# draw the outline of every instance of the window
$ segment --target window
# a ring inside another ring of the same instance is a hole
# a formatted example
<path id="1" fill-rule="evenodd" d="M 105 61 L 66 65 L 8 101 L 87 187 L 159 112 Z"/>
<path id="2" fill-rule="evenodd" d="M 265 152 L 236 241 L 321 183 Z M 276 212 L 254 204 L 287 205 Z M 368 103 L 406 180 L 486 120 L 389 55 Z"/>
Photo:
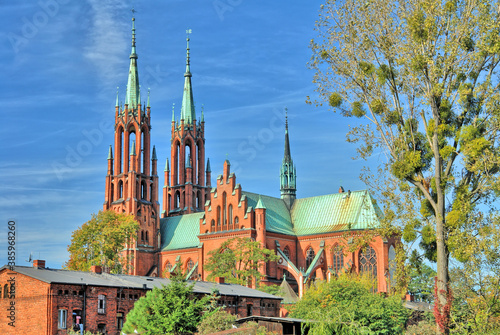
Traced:
<path id="1" fill-rule="evenodd" d="M 238 229 L 239 227 L 238 228 L 239 222 L 239 218 L 236 216 L 234 220 L 234 229 Z"/>
<path id="2" fill-rule="evenodd" d="M 77 325 L 81 323 L 82 321 L 82 311 L 80 310 L 73 310 L 72 316 L 73 321 L 73 325 Z"/>
<path id="3" fill-rule="evenodd" d="M 98 314 L 105 314 L 106 296 L 104 295 L 98 295 Z"/>
<path id="4" fill-rule="evenodd" d="M 8 284 L 6 284 L 4 285 L 3 294 L 3 298 L 8 298 L 9 294 Z"/>
<path id="5" fill-rule="evenodd" d="M 377 259 L 375 251 L 371 246 L 367 246 L 365 250 L 361 250 L 359 253 L 359 269 L 360 273 L 364 273 L 366 272 L 371 273 L 375 278 L 377 275 Z"/>
<path id="6" fill-rule="evenodd" d="M 314 259 L 315 255 L 315 253 L 311 246 L 307 249 L 306 256 L 306 269 L 308 269 Z"/>
<path id="7" fill-rule="evenodd" d="M 229 225 L 229 229 L 230 229 L 234 228 L 232 227 L 233 223 L 233 208 L 231 203 L 228 207 L 228 217 Z"/>
<path id="8" fill-rule="evenodd" d="M 66 329 L 67 325 L 66 326 L 67 320 L 67 310 L 65 309 L 59 309 L 58 312 L 58 328 L 61 329 Z"/>
<path id="9" fill-rule="evenodd" d="M 172 265 L 168 260 L 165 266 L 165 270 L 166 272 L 170 272 L 172 268 Z"/>
<path id="10" fill-rule="evenodd" d="M 120 330 L 123 328 L 124 319 L 123 314 L 122 312 L 118 312 L 117 315 L 117 329 Z"/>
<path id="11" fill-rule="evenodd" d="M 190 258 L 189 261 L 187 263 L 186 272 L 189 273 L 192 269 L 194 267 L 194 263 Z"/>
<path id="12" fill-rule="evenodd" d="M 106 324 L 98 324 L 98 334 L 106 334 Z"/>
<path id="13" fill-rule="evenodd" d="M 222 223 L 225 227 L 227 224 L 227 197 L 226 192 L 223 192 L 223 218 Z"/>
<path id="14" fill-rule="evenodd" d="M 343 251 L 341 247 L 342 246 L 336 245 L 333 249 L 333 269 L 336 274 L 339 275 L 344 265 L 343 255 Z"/>
<path id="15" fill-rule="evenodd" d="M 218 230 L 220 230 L 221 224 L 221 207 L 219 206 L 217 206 L 217 226 Z"/>

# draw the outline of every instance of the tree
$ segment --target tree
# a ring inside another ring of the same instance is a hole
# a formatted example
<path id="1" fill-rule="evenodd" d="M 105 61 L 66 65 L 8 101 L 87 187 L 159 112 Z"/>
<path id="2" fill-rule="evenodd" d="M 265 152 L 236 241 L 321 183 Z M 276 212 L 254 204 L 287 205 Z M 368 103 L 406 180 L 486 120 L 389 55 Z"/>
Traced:
<path id="1" fill-rule="evenodd" d="M 198 327 L 198 334 L 202 335 L 215 333 L 218 332 L 230 329 L 232 329 L 234 323 L 237 318 L 237 316 L 231 314 L 225 311 L 219 310 L 204 318 L 201 322 Z"/>
<path id="2" fill-rule="evenodd" d="M 92 265 L 99 265 L 109 267 L 112 273 L 118 273 L 127 272 L 129 269 L 123 267 L 130 263 L 123 257 L 121 253 L 126 243 L 135 237 L 139 226 L 132 215 L 127 215 L 118 213 L 111 211 L 99 211 L 97 215 L 93 214 L 92 219 L 88 221 L 72 233 L 71 243 L 68 247 L 70 258 L 64 267 L 70 270 L 83 271 L 89 271 Z"/>
<path id="3" fill-rule="evenodd" d="M 207 279 L 212 280 L 216 277 L 224 277 L 228 282 L 243 285 L 248 285 L 249 280 L 255 280 L 257 284 L 260 280 L 261 274 L 259 270 L 266 262 L 275 261 L 279 258 L 273 251 L 262 247 L 259 242 L 251 240 L 253 239 L 246 237 L 244 238 L 234 238 L 224 241 L 219 248 L 213 250 L 208 253 L 210 257 L 205 265 L 205 269 L 211 272 Z"/>
<path id="4" fill-rule="evenodd" d="M 364 278 L 348 275 L 342 275 L 338 279 L 327 282 L 317 282 L 307 290 L 301 300 L 296 303 L 291 312 L 291 317 L 311 320 L 305 324 L 310 328 L 308 334 L 314 335 L 331 334 L 401 334 L 405 327 L 409 314 L 399 297 L 393 296 L 386 298 L 372 291 L 373 283 Z"/>
<path id="5" fill-rule="evenodd" d="M 416 301 L 421 301 L 431 303 L 433 299 L 434 287 L 436 272 L 429 266 L 425 264 L 422 264 L 418 267 L 412 267 L 410 270 L 410 279 L 408 288 L 408 292 L 414 295 Z"/>
<path id="6" fill-rule="evenodd" d="M 474 224 L 474 217 L 499 194 L 499 106 L 500 94 L 498 77 L 496 71 L 500 58 L 500 7 L 497 1 L 463 0 L 398 0 L 342 1 L 326 0 L 317 23 L 318 38 L 311 42 L 313 56 L 310 65 L 316 72 L 315 78 L 321 98 L 346 117 L 357 117 L 367 121 L 354 126 L 348 133 L 348 141 L 361 143 L 358 152 L 361 158 L 367 158 L 377 151 L 387 155 L 387 164 L 382 167 L 398 182 L 406 198 L 413 191 L 412 206 L 419 206 L 422 220 L 415 218 L 402 223 L 399 233 L 412 242 L 420 238 L 427 256 L 437 262 L 437 297 L 435 314 L 439 332 L 447 333 L 449 321 L 449 255 L 459 257 L 464 244 L 462 231 L 469 225 Z M 385 210 L 387 218 L 397 218 L 388 206 Z"/>
<path id="7" fill-rule="evenodd" d="M 193 292 L 194 283 L 189 286 L 182 278 L 182 276 L 173 276 L 169 285 L 161 288 L 154 288 L 136 302 L 133 309 L 127 314 L 126 321 L 123 328 L 123 332 L 131 334 L 135 331 L 141 334 L 146 335 L 166 334 L 171 335 L 193 334 L 196 330 L 203 317 L 203 313 L 209 311 L 211 296 L 197 297 Z"/>

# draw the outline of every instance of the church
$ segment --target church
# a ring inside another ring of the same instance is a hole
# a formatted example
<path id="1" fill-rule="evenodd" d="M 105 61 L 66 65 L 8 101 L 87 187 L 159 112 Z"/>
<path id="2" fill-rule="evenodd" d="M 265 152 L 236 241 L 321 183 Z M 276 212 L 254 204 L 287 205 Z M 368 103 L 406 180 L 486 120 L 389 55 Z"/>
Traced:
<path id="1" fill-rule="evenodd" d="M 120 107 L 118 93 L 116 98 L 114 144 L 109 150 L 105 190 L 104 209 L 134 215 L 140 226 L 136 238 L 124 247 L 124 255 L 128 261 L 128 274 L 144 276 L 165 277 L 178 262 L 189 279 L 206 281 L 209 274 L 204 268 L 210 251 L 217 249 L 227 239 L 238 237 L 249 237 L 279 255 L 278 261 L 265 264 L 260 270 L 263 283 L 280 283 L 284 276 L 295 285 L 301 297 L 307 283 L 314 279 L 329 280 L 342 272 L 370 273 L 376 278 L 379 292 L 388 292 L 398 237 L 386 238 L 375 236 L 368 245 L 353 252 L 347 249 L 355 237 L 378 226 L 381 211 L 367 190 L 345 192 L 341 186 L 337 193 L 301 199 L 296 198 L 298 173 L 292 159 L 287 121 L 284 136 L 284 154 L 281 166 L 275 168 L 280 171 L 280 198 L 244 191 L 243 186 L 237 183 L 229 161 L 223 161 L 223 173 L 212 180 L 210 161 L 205 155 L 205 129 L 204 110 L 196 111 L 193 96 L 190 50 L 188 36 L 183 95 L 180 116 L 172 112 L 170 158 L 166 159 L 161 207 L 156 148 L 150 142 L 151 112 L 149 91 L 146 102 L 141 102 L 141 96 L 136 48 L 135 18 L 132 22 L 132 46 L 125 103 Z"/>

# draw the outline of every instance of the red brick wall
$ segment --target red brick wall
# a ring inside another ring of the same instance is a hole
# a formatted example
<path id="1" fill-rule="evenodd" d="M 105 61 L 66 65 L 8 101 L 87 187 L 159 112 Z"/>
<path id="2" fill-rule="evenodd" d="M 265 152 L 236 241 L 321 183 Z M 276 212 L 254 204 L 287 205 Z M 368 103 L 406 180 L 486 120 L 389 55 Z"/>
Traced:
<path id="1" fill-rule="evenodd" d="M 2 299 L 0 299 L 0 334 L 10 335 L 29 334 L 47 334 L 48 329 L 47 314 L 49 284 L 40 281 L 20 274 L 15 271 L 13 276 L 11 270 L 5 269 L 0 272 L 0 284 L 2 288 Z M 15 277 L 15 299 L 9 299 L 3 298 L 3 289 L 5 285 L 11 277 Z M 15 301 L 15 329 L 7 324 L 12 321 L 7 318 L 9 312 L 7 310 L 10 306 L 11 301 Z"/>

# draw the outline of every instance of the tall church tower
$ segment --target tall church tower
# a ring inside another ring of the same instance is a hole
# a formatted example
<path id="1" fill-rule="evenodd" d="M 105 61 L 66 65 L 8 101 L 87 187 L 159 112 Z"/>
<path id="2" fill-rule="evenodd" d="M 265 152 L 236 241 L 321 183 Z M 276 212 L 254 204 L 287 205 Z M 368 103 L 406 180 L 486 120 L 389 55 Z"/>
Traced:
<path id="1" fill-rule="evenodd" d="M 135 18 L 132 18 L 132 50 L 130 56 L 130 66 L 124 107 L 119 107 L 118 92 L 115 109 L 115 135 L 114 144 L 115 158 L 113 158 L 112 146 L 110 146 L 108 157 L 108 169 L 106 180 L 104 210 L 112 210 L 119 213 L 133 214 L 140 225 L 137 237 L 124 247 L 124 255 L 127 261 L 126 273 L 136 275 L 157 275 L 157 253 L 159 246 L 158 238 L 159 224 L 158 181 L 156 151 L 154 145 L 151 153 L 150 146 L 150 134 L 151 126 L 149 92 L 146 107 L 141 102 L 141 95 L 138 75 L 135 33 Z"/>
<path id="2" fill-rule="evenodd" d="M 171 136 L 171 159 L 166 161 L 165 172 L 165 182 L 163 196 L 163 208 L 162 217 L 185 214 L 202 211 L 210 190 L 210 165 L 208 160 L 206 171 L 205 166 L 204 110 L 201 110 L 201 119 L 197 123 L 191 81 L 190 61 L 189 34 L 187 40 L 186 70 L 184 75 L 185 81 L 182 102 L 180 120 L 176 121 L 174 108 L 172 111 Z"/>
<path id="3" fill-rule="evenodd" d="M 288 130 L 288 119 L 286 116 L 285 135 L 285 139 L 284 156 L 280 170 L 280 180 L 281 200 L 282 198 L 290 210 L 296 197 L 296 170 L 291 157 Z"/>

